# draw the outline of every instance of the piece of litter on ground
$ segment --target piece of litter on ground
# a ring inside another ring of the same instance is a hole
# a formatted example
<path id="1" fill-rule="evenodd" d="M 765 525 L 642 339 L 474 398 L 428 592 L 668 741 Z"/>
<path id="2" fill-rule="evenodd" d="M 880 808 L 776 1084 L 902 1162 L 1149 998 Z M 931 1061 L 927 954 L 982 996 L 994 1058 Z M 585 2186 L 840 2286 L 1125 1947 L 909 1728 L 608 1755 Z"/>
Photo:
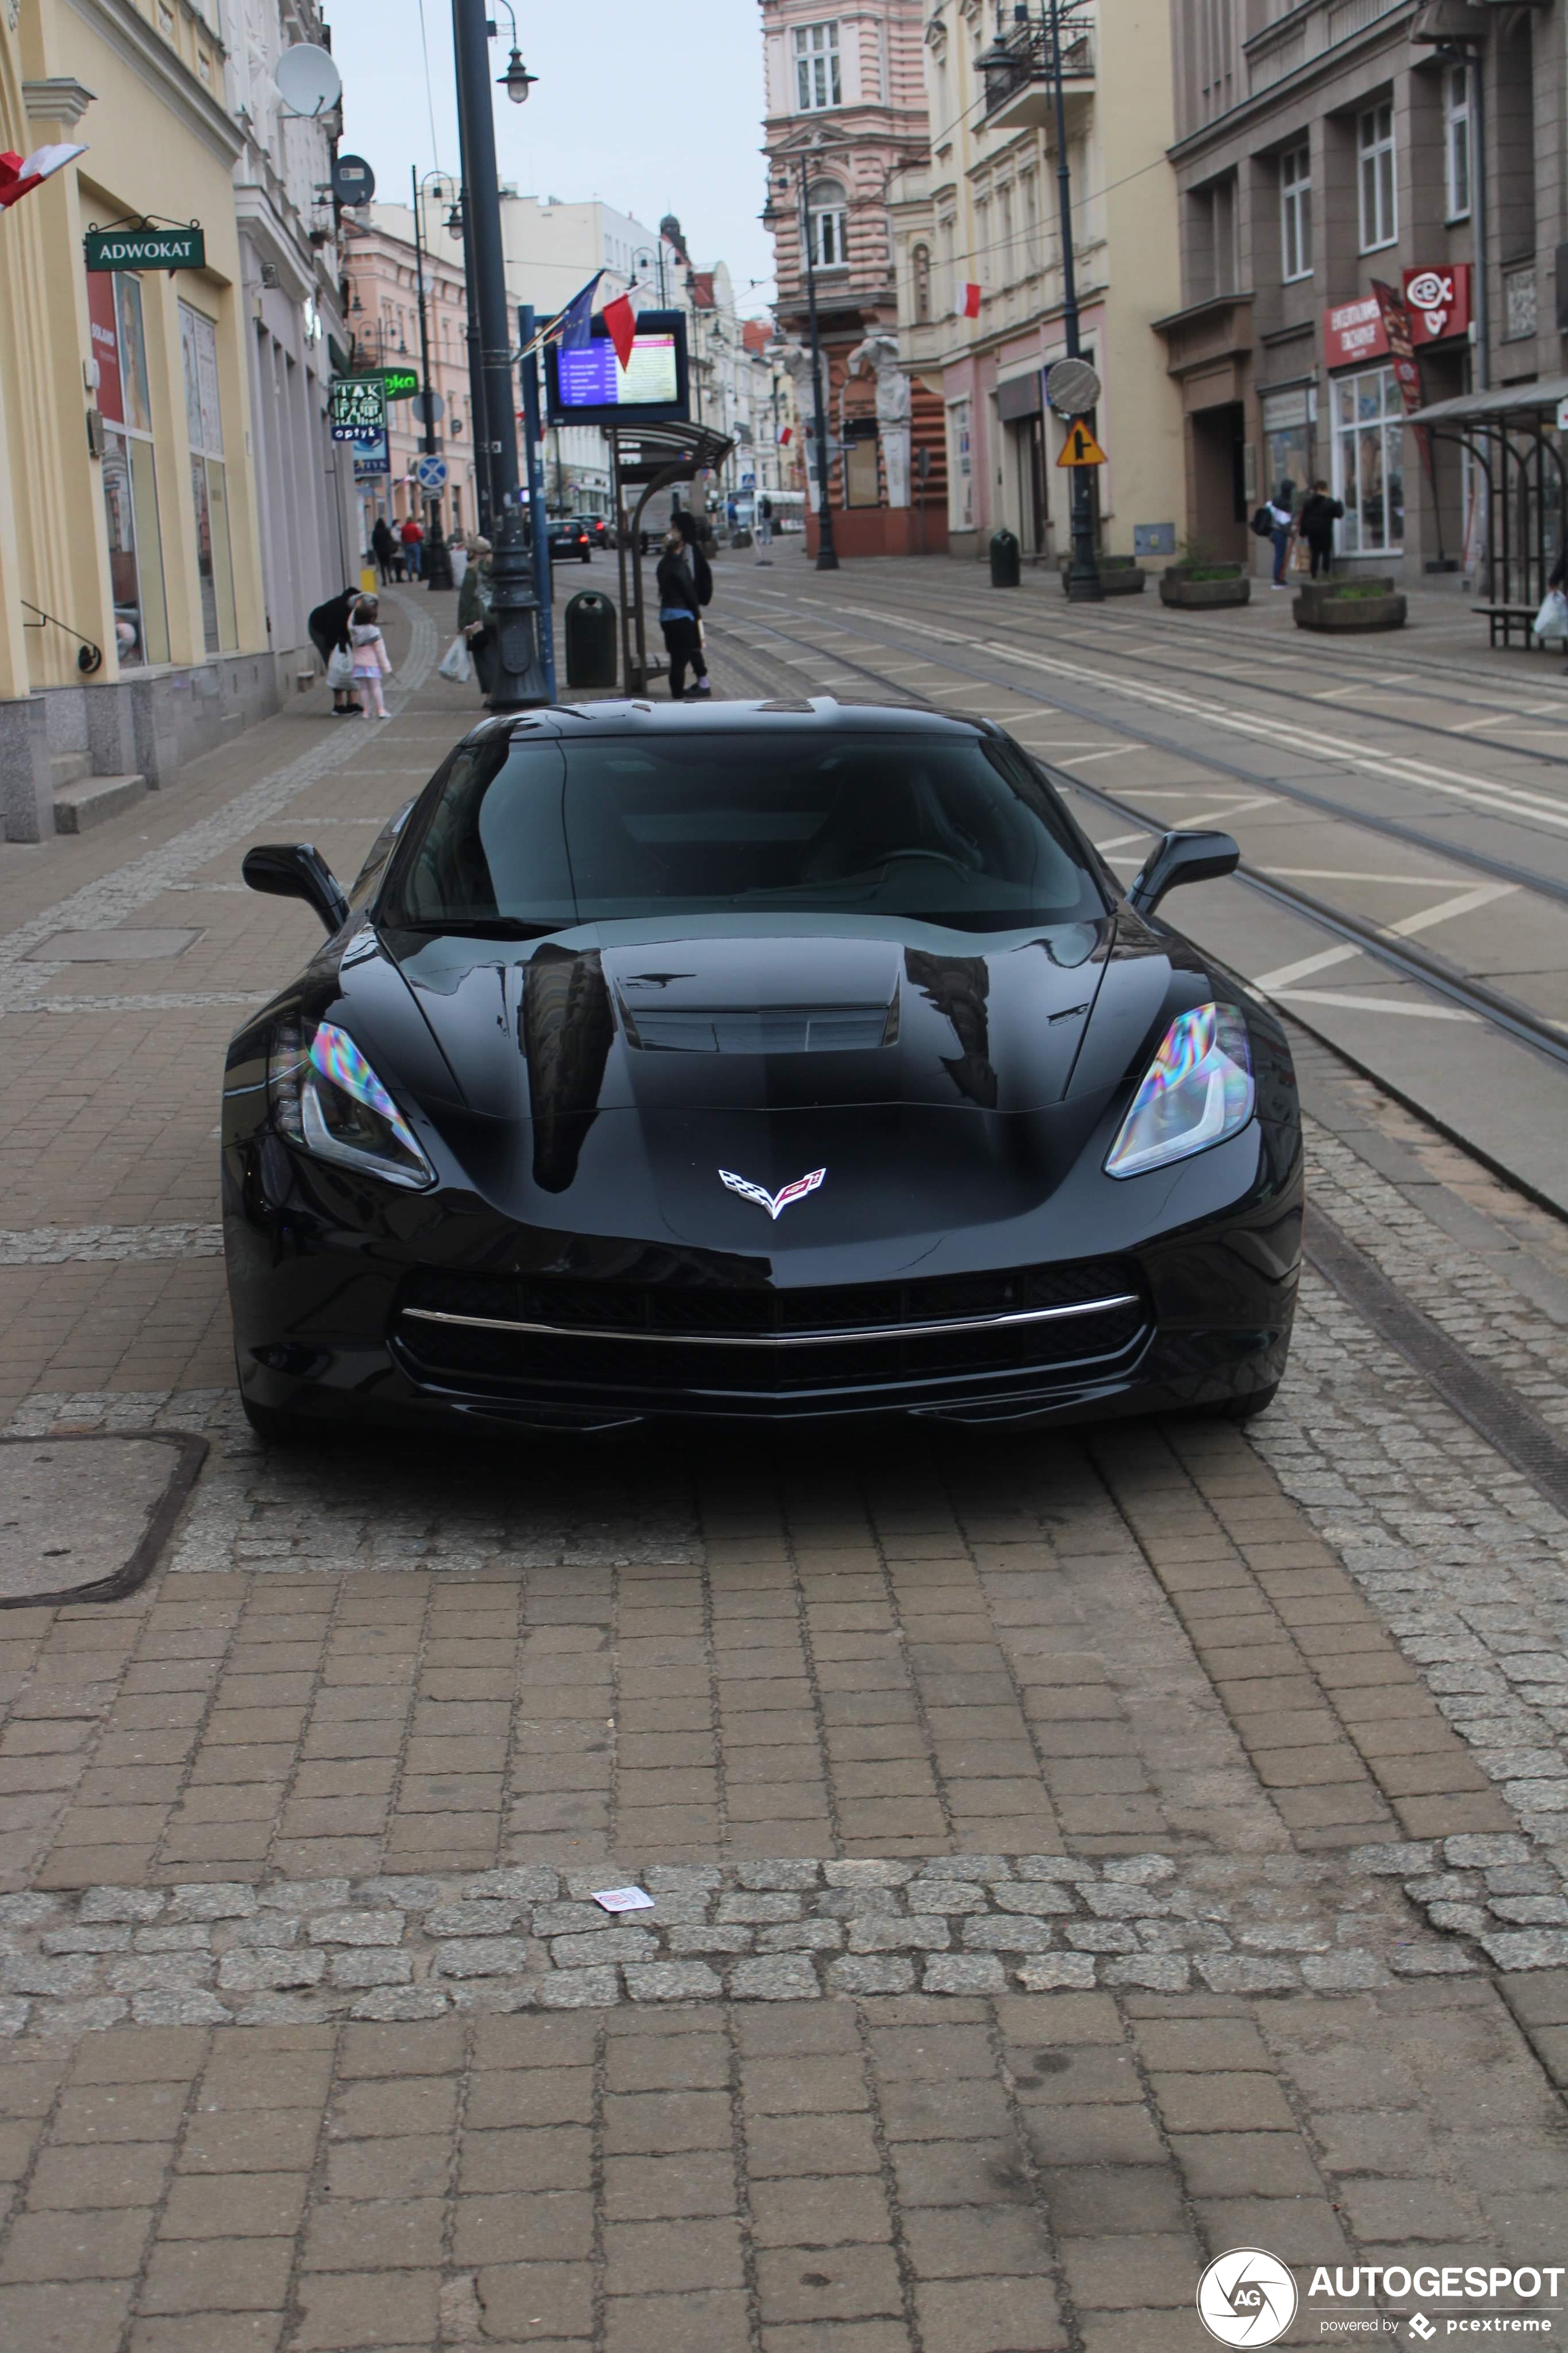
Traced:
<path id="1" fill-rule="evenodd" d="M 654 1907 L 655 1898 L 638 1887 L 628 1886 L 594 1894 L 592 1900 L 610 1913 L 622 1913 Z"/>

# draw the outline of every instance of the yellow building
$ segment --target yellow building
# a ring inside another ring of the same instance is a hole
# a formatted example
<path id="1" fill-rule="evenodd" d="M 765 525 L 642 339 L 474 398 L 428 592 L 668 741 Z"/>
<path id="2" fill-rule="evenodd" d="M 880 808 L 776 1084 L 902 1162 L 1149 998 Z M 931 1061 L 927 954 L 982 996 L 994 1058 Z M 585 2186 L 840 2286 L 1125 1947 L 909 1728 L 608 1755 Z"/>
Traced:
<path id="1" fill-rule="evenodd" d="M 990 0 L 931 0 L 924 33 L 930 156 L 892 181 L 902 365 L 944 400 L 950 543 L 954 554 L 984 555 L 990 533 L 1004 526 L 1017 533 L 1026 555 L 1052 561 L 1070 547 L 1070 474 L 1057 468 L 1066 430 L 1043 400 L 1042 373 L 1066 353 L 1051 15 L 1041 0 L 998 10 Z M 1174 175 L 1165 155 L 1174 135 L 1170 0 L 1060 0 L 1058 17 L 1082 348 L 1105 386 L 1095 421 L 1109 459 L 1098 483 L 1105 554 L 1174 554 L 1185 510 L 1180 398 L 1152 325 L 1174 305 L 1181 278 Z"/>
<path id="2" fill-rule="evenodd" d="M 87 142 L 87 153 L 0 215 L 0 778 L 6 838 L 37 840 L 60 821 L 68 831 L 118 798 L 89 780 L 140 776 L 149 786 L 278 703 L 279 682 L 268 643 L 251 460 L 251 404 L 232 171 L 243 142 L 225 106 L 225 51 L 208 0 L 0 0 L 0 148 L 25 155 L 47 142 Z M 205 265 L 198 269 L 87 270 L 86 232 L 143 220 L 203 228 Z"/>

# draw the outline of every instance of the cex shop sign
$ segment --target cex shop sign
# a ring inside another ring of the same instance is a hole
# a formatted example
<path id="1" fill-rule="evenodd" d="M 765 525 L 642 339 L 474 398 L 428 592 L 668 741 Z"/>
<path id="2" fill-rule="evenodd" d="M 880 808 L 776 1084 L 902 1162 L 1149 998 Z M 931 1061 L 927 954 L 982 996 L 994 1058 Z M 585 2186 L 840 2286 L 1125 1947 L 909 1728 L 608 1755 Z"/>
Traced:
<path id="1" fill-rule="evenodd" d="M 1467 263 L 1435 269 L 1406 269 L 1404 273 L 1404 299 L 1410 323 L 1412 341 L 1417 348 L 1426 343 L 1468 334 L 1472 313 L 1472 266 Z"/>
<path id="2" fill-rule="evenodd" d="M 1387 354 L 1389 347 L 1380 298 L 1373 294 L 1352 302 L 1328 308 L 1324 314 L 1325 361 L 1330 370 Z"/>

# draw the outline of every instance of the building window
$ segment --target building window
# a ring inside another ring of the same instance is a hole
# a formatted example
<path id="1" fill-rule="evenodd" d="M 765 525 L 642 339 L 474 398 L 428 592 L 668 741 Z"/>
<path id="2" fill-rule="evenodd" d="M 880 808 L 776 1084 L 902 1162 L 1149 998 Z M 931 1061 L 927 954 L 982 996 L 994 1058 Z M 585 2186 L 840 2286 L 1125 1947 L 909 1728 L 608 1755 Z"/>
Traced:
<path id="1" fill-rule="evenodd" d="M 931 257 L 929 248 L 922 244 L 915 247 L 911 253 L 911 269 L 913 291 L 913 313 L 916 323 L 930 323 L 931 314 Z"/>
<path id="2" fill-rule="evenodd" d="M 841 101 L 841 90 L 837 22 L 831 21 L 795 27 L 794 38 L 798 111 L 816 111 L 837 106 Z"/>
<path id="3" fill-rule="evenodd" d="M 973 526 L 971 429 L 971 402 L 963 397 L 948 405 L 949 457 L 948 461 L 950 529 L 965 532 Z"/>
<path id="4" fill-rule="evenodd" d="M 121 667 L 170 661 L 170 654 L 141 285 L 132 274 L 89 272 L 88 290 L 92 353 L 99 369 L 98 405 L 106 427 L 102 478 L 116 640 Z"/>
<path id="5" fill-rule="evenodd" d="M 1394 370 L 1384 368 L 1335 380 L 1332 389 L 1335 496 L 1345 505 L 1341 543 L 1346 554 L 1399 553 L 1403 546 L 1404 521 L 1403 458 L 1403 402 Z"/>
<path id="6" fill-rule="evenodd" d="M 1041 266 L 1038 210 L 1038 192 L 1037 175 L 1032 172 L 1022 174 L 1019 183 L 1022 210 L 1022 230 L 1024 245 L 1024 268 L 1026 274 L 1031 275 L 1038 271 Z"/>
<path id="7" fill-rule="evenodd" d="M 1279 164 L 1282 259 L 1283 277 L 1288 282 L 1310 277 L 1313 269 L 1312 244 L 1310 150 L 1304 145 L 1282 154 Z"/>
<path id="8" fill-rule="evenodd" d="M 1471 211 L 1471 129 L 1469 69 L 1466 64 L 1447 69 L 1444 77 L 1444 102 L 1447 216 L 1450 222 L 1468 217 Z"/>
<path id="9" fill-rule="evenodd" d="M 1398 232 L 1394 166 L 1394 111 L 1392 102 L 1385 102 L 1361 114 L 1358 124 L 1360 214 L 1360 245 L 1363 253 L 1395 243 Z"/>
<path id="10" fill-rule="evenodd" d="M 812 263 L 818 269 L 847 268 L 848 259 L 847 245 L 847 206 L 846 191 L 839 183 L 825 180 L 811 186 L 807 201 L 808 230 Z"/>
<path id="11" fill-rule="evenodd" d="M 205 649 L 214 654 L 237 649 L 237 638 L 228 506 L 217 372 L 216 328 L 212 321 L 183 302 L 179 306 L 198 566 Z"/>

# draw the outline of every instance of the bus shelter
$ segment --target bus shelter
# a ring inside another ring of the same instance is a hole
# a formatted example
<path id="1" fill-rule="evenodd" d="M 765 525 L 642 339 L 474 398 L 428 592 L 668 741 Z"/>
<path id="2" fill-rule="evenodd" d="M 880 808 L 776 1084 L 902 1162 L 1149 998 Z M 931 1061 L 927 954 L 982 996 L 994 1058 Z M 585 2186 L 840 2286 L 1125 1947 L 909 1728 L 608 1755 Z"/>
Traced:
<path id="1" fill-rule="evenodd" d="M 1568 375 L 1458 396 L 1426 406 L 1406 417 L 1405 423 L 1436 441 L 1457 444 L 1466 458 L 1465 565 L 1493 611 L 1536 612 L 1558 554 L 1568 540 L 1568 483 L 1560 417 L 1568 417 Z"/>
<path id="2" fill-rule="evenodd" d="M 693 481 L 703 473 L 717 473 L 735 446 L 732 440 L 709 427 L 682 422 L 667 422 L 652 425 L 605 427 L 611 452 L 612 499 L 616 526 L 623 679 L 627 694 L 646 693 L 650 678 L 665 670 L 662 658 L 650 659 L 647 650 L 645 582 L 641 551 L 642 519 L 650 499 L 661 489 Z M 636 499 L 628 513 L 627 498 Z"/>

